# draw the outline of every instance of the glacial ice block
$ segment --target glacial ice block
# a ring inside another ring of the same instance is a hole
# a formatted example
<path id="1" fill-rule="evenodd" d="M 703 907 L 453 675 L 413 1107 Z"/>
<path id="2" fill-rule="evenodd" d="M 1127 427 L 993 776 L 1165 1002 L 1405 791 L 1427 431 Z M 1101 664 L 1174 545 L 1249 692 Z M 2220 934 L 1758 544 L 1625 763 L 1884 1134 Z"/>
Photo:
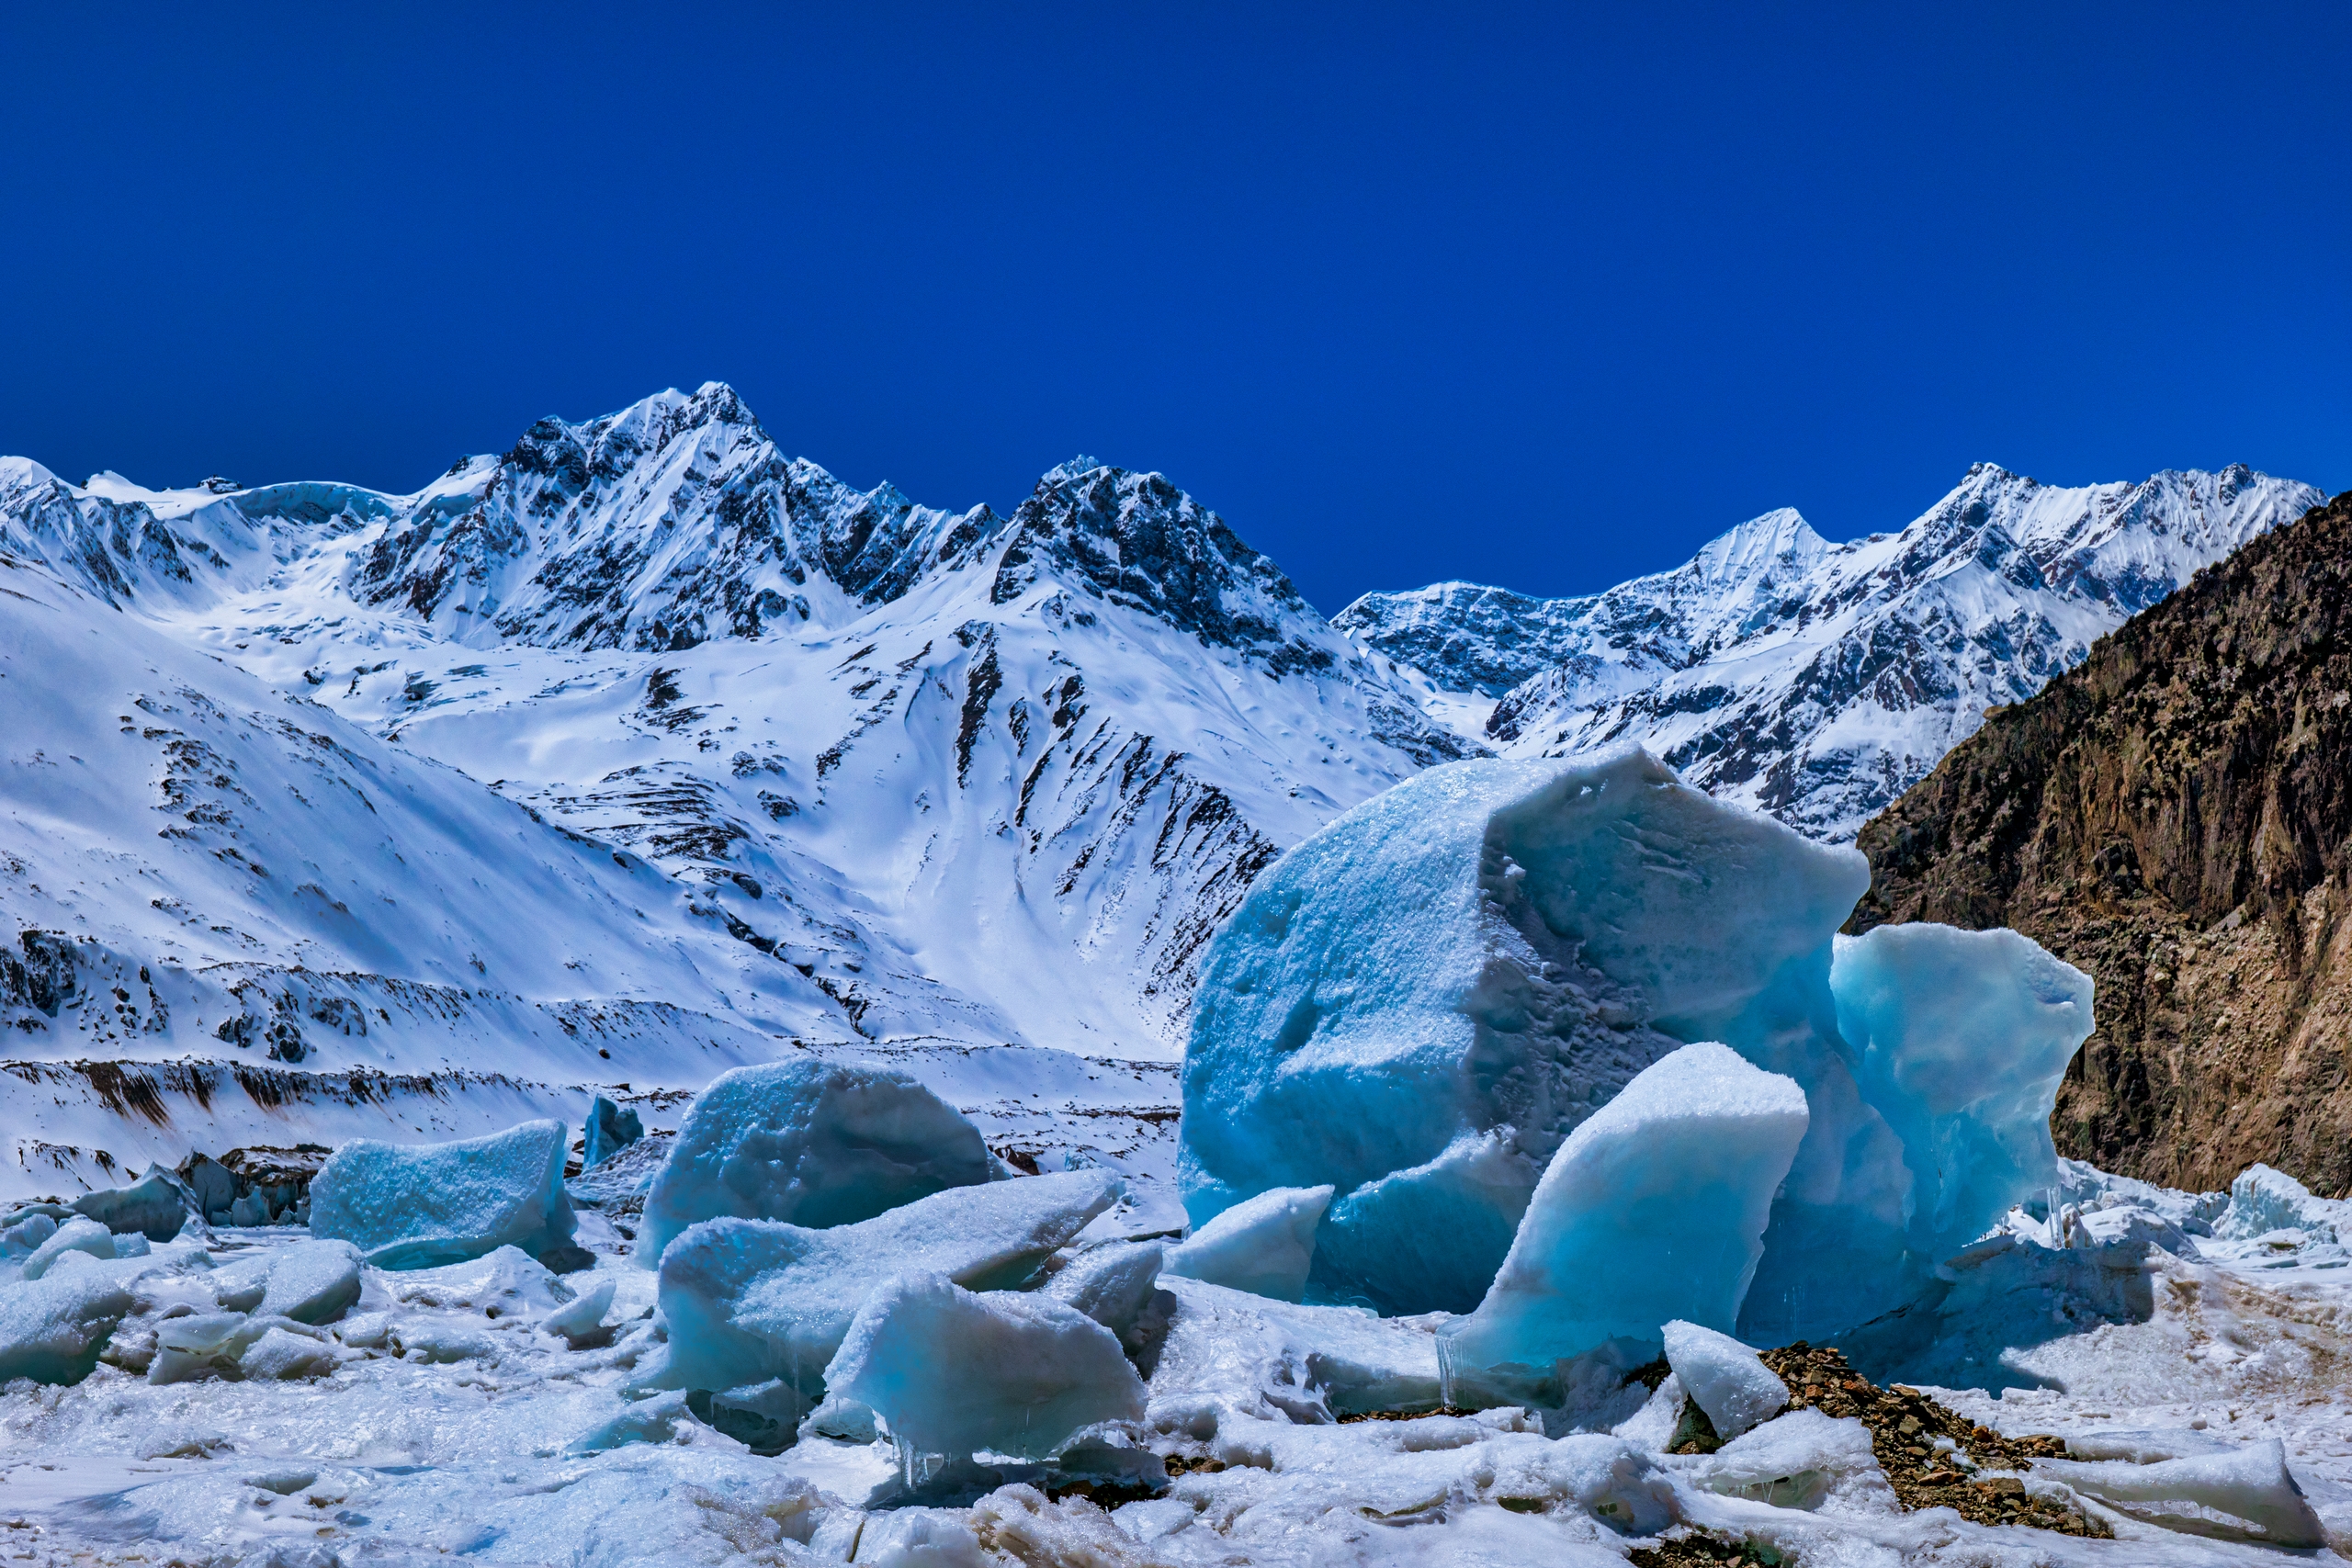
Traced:
<path id="1" fill-rule="evenodd" d="M 536 1121 L 489 1136 L 435 1145 L 405 1145 L 362 1139 L 345 1144 L 330 1156 L 311 1185 L 311 1227 L 316 1237 L 346 1240 L 358 1247 L 368 1263 L 387 1270 L 421 1269 L 469 1260 L 510 1244 L 535 1257 L 569 1245 L 576 1224 L 562 1181 L 567 1145 L 565 1125 L 555 1121 Z"/>
<path id="2" fill-rule="evenodd" d="M 634 1254 L 646 1268 L 658 1267 L 663 1247 L 691 1224 L 720 1217 L 773 1220 L 815 1229 L 854 1224 L 944 1190 L 985 1182 L 992 1176 L 990 1157 L 976 1126 L 906 1073 L 874 1066 L 801 1059 L 737 1068 L 717 1077 L 697 1096 L 648 1196 Z"/>
<path id="3" fill-rule="evenodd" d="M 594 1096 L 583 1131 L 582 1171 L 597 1165 L 643 1136 L 642 1120 L 634 1109 L 624 1109 L 603 1095 Z"/>
<path id="4" fill-rule="evenodd" d="M 1973 931 L 1920 923 L 1878 927 L 1860 938 L 1838 938 L 1829 980 L 1836 1019 L 1828 1047 L 1809 1045 L 1807 1060 L 1758 1059 L 1805 1082 L 1815 1117 L 1767 1235 L 1767 1251 L 1740 1324 L 1742 1338 L 1767 1344 L 1848 1330 L 1903 1303 L 1926 1284 L 1934 1267 L 1984 1233 L 2012 1206 L 2043 1193 L 2059 1179 L 2049 1121 L 2067 1063 L 2093 1027 L 2092 981 L 2013 930 Z"/>
<path id="5" fill-rule="evenodd" d="M 2173 1511 L 2178 1505 L 2193 1505 L 2243 1521 L 2245 1535 L 2281 1548 L 2312 1548 L 2326 1545 L 2326 1531 L 2286 1465 L 2282 1441 L 2271 1438 L 2230 1452 L 2195 1455 L 2141 1464 L 2120 1461 L 2038 1461 L 2035 1472 L 2154 1522 L 2211 1532 L 2204 1517 Z"/>
<path id="6" fill-rule="evenodd" d="M 1868 884 L 1868 865 L 1855 851 L 1815 844 L 1773 820 L 1708 798 L 1645 753 L 1631 750 L 1585 761 L 1473 761 L 1433 769 L 1351 810 L 1293 850 L 1259 882 L 1210 945 L 1184 1063 L 1182 1173 L 1195 1224 L 1268 1189 L 1333 1185 L 1339 1195 L 1321 1228 L 1310 1296 L 1365 1302 L 1389 1313 L 1471 1309 L 1492 1280 L 1536 1183 L 1569 1134 L 1643 1070 L 1689 1039 L 1720 1040 L 1746 1052 L 1784 1036 L 1834 1032 L 1826 985 L 1831 937 Z"/>
<path id="7" fill-rule="evenodd" d="M 1115 1201 L 1122 1183 L 1107 1171 L 1081 1171 L 948 1189 L 863 1222 L 820 1230 L 775 1222 L 724 1217 L 692 1225 L 663 1252 L 658 1295 L 670 1332 L 668 1362 L 653 1381 L 671 1388 L 723 1390 L 780 1377 L 810 1393 L 863 1303 L 886 1280 L 905 1272 L 937 1272 L 971 1291 L 1023 1286 L 1046 1259 Z"/>
<path id="8" fill-rule="evenodd" d="M 1167 1249 L 1157 1240 L 1102 1245 L 1081 1254 L 1045 1283 L 1043 1292 L 1081 1312 L 1124 1337 L 1150 1301 L 1164 1266 Z"/>
<path id="9" fill-rule="evenodd" d="M 1086 1314 L 1041 1293 L 967 1292 L 940 1273 L 913 1273 L 893 1278 L 865 1299 L 823 1377 L 830 1394 L 865 1404 L 883 1417 L 894 1440 L 917 1452 L 962 1456 L 980 1450 L 1042 1459 L 1080 1427 L 1103 1421 L 1141 1419 L 1147 1393 L 1114 1334 Z"/>
<path id="10" fill-rule="evenodd" d="M 1692 1323 L 1677 1320 L 1662 1325 L 1664 1352 L 1672 1372 L 1686 1393 L 1706 1414 L 1719 1438 L 1732 1439 L 1780 1414 L 1789 1404 L 1788 1386 L 1762 1362 L 1756 1351 L 1731 1337 Z"/>
<path id="11" fill-rule="evenodd" d="M 41 1279 L 68 1252 L 78 1252 L 101 1259 L 112 1259 L 118 1255 L 113 1234 L 102 1222 L 78 1216 L 64 1223 L 37 1247 L 22 1266 L 22 1279 L 28 1281 Z"/>
<path id="12" fill-rule="evenodd" d="M 129 1187 L 96 1190 L 75 1200 L 72 1206 L 79 1213 L 93 1218 L 118 1233 L 140 1232 L 154 1242 L 169 1241 L 177 1235 L 194 1207 L 191 1193 L 169 1172 L 151 1162 L 147 1171 Z"/>
<path id="13" fill-rule="evenodd" d="M 1702 1043 L 1682 1047 L 1650 1067 L 1569 1135 L 1538 1185 L 1506 1261 L 1476 1311 L 1440 1330 L 1440 1352 L 1455 1382 L 1492 1372 L 1520 1382 L 1541 1382 L 1555 1365 L 1618 1339 L 1656 1350 L 1664 1325 L 1678 1319 L 1720 1330 L 1732 1325 L 1756 1265 L 1774 1194 L 1807 1127 L 1805 1096 L 1792 1080 L 1757 1069 L 1726 1046 Z"/>
<path id="14" fill-rule="evenodd" d="M 130 1293 L 111 1272 L 86 1268 L 59 1270 L 46 1278 L 0 1286 L 0 1384 L 20 1377 L 50 1384 L 75 1384 L 91 1372 L 112 1334 L 134 1303 Z"/>
<path id="15" fill-rule="evenodd" d="M 1167 1272 L 1286 1302 L 1298 1303 L 1305 1292 L 1314 1255 L 1317 1229 L 1331 1200 L 1334 1189 L 1326 1185 L 1308 1189 L 1277 1189 L 1258 1194 L 1225 1210 L 1180 1246 L 1169 1249 L 1164 1265 Z"/>

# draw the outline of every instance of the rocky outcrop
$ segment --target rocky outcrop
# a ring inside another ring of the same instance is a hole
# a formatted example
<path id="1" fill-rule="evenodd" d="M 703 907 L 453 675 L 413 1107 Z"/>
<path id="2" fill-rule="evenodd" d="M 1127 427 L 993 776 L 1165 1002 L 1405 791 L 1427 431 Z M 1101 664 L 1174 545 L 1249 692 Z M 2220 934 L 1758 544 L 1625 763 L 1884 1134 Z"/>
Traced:
<path id="1" fill-rule="evenodd" d="M 1979 731 L 1860 834 L 1874 879 L 1849 930 L 1908 919 L 2017 928 L 2095 977 L 2097 1028 L 2070 1071 L 2052 1122 L 2060 1150 L 2114 1170 L 2190 1189 L 2221 1187 L 2252 1161 L 2268 1162 L 2329 1195 L 2352 1188 L 2352 492 L 2250 544 L 2097 644 L 2085 662 L 2026 702 L 1990 712 Z"/>

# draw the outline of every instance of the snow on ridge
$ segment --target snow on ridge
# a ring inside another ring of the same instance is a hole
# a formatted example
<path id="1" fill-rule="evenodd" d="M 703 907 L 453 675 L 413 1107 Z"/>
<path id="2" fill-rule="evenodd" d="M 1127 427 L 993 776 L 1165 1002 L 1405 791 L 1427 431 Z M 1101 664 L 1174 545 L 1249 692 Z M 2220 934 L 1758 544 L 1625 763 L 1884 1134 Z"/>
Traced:
<path id="1" fill-rule="evenodd" d="M 1933 507 L 1901 531 L 1828 544 L 1789 508 L 1763 514 L 1717 536 L 1685 565 L 1582 598 L 1539 600 L 1472 585 L 1442 584 L 1410 594 L 1366 594 L 1333 619 L 1365 644 L 1420 671 L 1436 692 L 1497 696 L 1484 736 L 1506 754 L 1560 755 L 1634 740 L 1649 747 L 1695 784 L 1771 812 L 1813 837 L 1844 840 L 1975 728 L 1986 707 L 2021 700 L 2086 655 L 2091 643 L 2211 562 L 2325 499 L 2314 488 L 2233 465 L 2214 472 L 2169 469 L 2143 481 L 2057 488 L 1982 462 Z"/>
<path id="2" fill-rule="evenodd" d="M 731 390 L 715 383 L 580 423 L 541 420 L 500 456 L 468 457 L 408 496 L 318 481 L 149 491 L 119 478 L 74 488 L 28 462 L 0 468 L 0 560 L 43 585 L 30 601 L 0 598 L 1 696 L 18 704 L 7 765 L 40 772 L 65 755 L 88 758 L 107 787 L 62 797 L 57 821 L 1 818 L 0 942 L 85 955 L 84 997 L 141 969 L 200 976 L 161 1036 L 123 1033 L 117 1010 L 0 990 L 16 1055 L 34 1063 L 152 1055 L 254 1071 L 298 1035 L 307 1058 L 269 1071 L 390 1074 L 383 1136 L 488 1130 L 464 1104 L 552 1114 L 614 1080 L 684 1089 L 758 1050 L 912 1048 L 927 1061 L 1008 1044 L 1150 1063 L 1177 1055 L 1200 948 L 1266 863 L 1336 814 L 1427 765 L 1478 750 L 1422 713 L 1419 692 L 1322 620 L 1274 564 L 1166 478 L 1090 462 L 1057 467 L 1012 514 L 921 507 L 887 484 L 859 491 L 777 447 Z M 0 1180 L 98 1180 L 66 1144 L 132 1153 L 230 1126 L 155 1078 L 181 1132 L 158 1134 L 101 1096 L 57 1124 L 0 1115 L 49 1153 Z M 432 809 L 402 817 L 386 842 L 439 879 L 415 886 L 319 874 L 383 836 L 365 807 L 330 828 L 317 815 L 392 767 L 433 782 Z M 313 1020 L 311 973 L 356 987 L 426 986 L 466 1016 L 471 1050 L 379 1017 L 364 1038 Z M 1104 1143 L 1099 1107 L 1046 1140 L 1157 1171 L 1173 1090 L 1160 1075 L 1134 1136 Z M 367 1119 L 325 1092 L 276 1115 L 285 1141 L 347 1136 Z M 577 952 L 568 878 L 618 889 L 610 942 Z M 648 1018 L 610 1057 L 561 1047 L 583 1008 Z M 141 713 L 139 697 L 228 716 L 222 738 Z M 73 669 L 75 640 L 119 642 L 139 667 Z M 211 772 L 156 768 L 147 754 L 188 740 L 209 747 Z M 490 1093 L 447 1077 L 460 1068 L 534 1087 Z M 359 758 L 310 781 L 282 756 Z M 342 752 L 283 739 L 288 724 Z"/>

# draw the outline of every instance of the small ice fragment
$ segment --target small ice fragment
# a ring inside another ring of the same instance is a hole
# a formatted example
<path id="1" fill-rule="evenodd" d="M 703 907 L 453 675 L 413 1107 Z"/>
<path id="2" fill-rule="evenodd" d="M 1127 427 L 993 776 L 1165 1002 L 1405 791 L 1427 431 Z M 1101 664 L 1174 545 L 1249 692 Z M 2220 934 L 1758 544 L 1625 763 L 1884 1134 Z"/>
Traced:
<path id="1" fill-rule="evenodd" d="M 69 1250 L 102 1259 L 113 1259 L 117 1254 L 112 1233 L 104 1224 L 83 1216 L 67 1221 L 36 1248 L 22 1267 L 22 1279 L 28 1281 L 40 1280 Z"/>
<path id="2" fill-rule="evenodd" d="M 287 1380 L 332 1372 L 340 1361 L 333 1347 L 273 1325 L 238 1357 L 237 1368 L 244 1378 L 256 1381 Z"/>
<path id="3" fill-rule="evenodd" d="M 1047 1280 L 1043 1292 L 1077 1309 L 1123 1337 L 1148 1303 L 1161 1272 L 1167 1249 L 1157 1240 L 1104 1245 L 1080 1254 Z"/>
<path id="4" fill-rule="evenodd" d="M 1678 1319 L 1663 1326 L 1665 1357 L 1683 1389 L 1706 1415 L 1719 1437 L 1728 1441 L 1778 1415 L 1789 1404 L 1788 1386 L 1764 1364 L 1755 1351 L 1730 1336 Z"/>
<path id="5" fill-rule="evenodd" d="M 581 1294 L 540 1321 L 541 1328 L 565 1340 L 574 1348 L 602 1334 L 602 1318 L 610 1306 L 616 1292 L 616 1281 L 609 1275 L 590 1284 Z"/>
<path id="6" fill-rule="evenodd" d="M 1495 1499 L 1510 1507 L 1567 1502 L 1624 1535 L 1650 1535 L 1665 1529 L 1679 1517 L 1669 1475 L 1647 1456 L 1615 1436 L 1575 1433 L 1552 1442 L 1500 1450 L 1491 1490 Z"/>
<path id="7" fill-rule="evenodd" d="M 2231 1452 L 2201 1454 L 2143 1464 L 2116 1461 L 2037 1461 L 2034 1472 L 2153 1523 L 2200 1531 L 2211 1530 L 2213 1522 L 2177 1506 L 2189 1504 L 2244 1521 L 2244 1535 L 2278 1548 L 2314 1548 L 2326 1545 L 2326 1532 L 2286 1465 L 2282 1441 L 2272 1438 Z"/>
<path id="8" fill-rule="evenodd" d="M 967 1292 L 939 1273 L 901 1275 L 874 1292 L 860 1309 L 824 1378 L 829 1393 L 865 1404 L 880 1416 L 896 1441 L 921 1453 L 963 1456 L 981 1450 L 1042 1459 L 1078 1429 L 1102 1421 L 1141 1419 L 1147 1393 L 1114 1334 L 1080 1311 L 1036 1293 Z"/>
<path id="9" fill-rule="evenodd" d="M 434 1145 L 404 1145 L 363 1139 L 345 1144 L 329 1157 L 311 1184 L 311 1230 L 316 1236 L 353 1241 L 371 1266 L 390 1269 L 421 1269 L 474 1258 L 510 1244 L 536 1257 L 569 1247 L 576 1223 L 562 1184 L 567 1141 L 562 1122 L 537 1120 L 490 1136 Z"/>
<path id="10" fill-rule="evenodd" d="M 1869 1430 L 1859 1419 L 1832 1417 L 1809 1406 L 1764 1423 L 1689 1465 L 1696 1483 L 1716 1493 L 1782 1507 L 1808 1510 L 1819 1507 L 1841 1482 L 1864 1477 L 1879 1468 Z"/>
<path id="11" fill-rule="evenodd" d="M 583 1131 L 582 1170 L 591 1168 L 643 1136 L 642 1122 L 635 1109 L 624 1109 L 603 1095 L 594 1096 Z"/>
<path id="12" fill-rule="evenodd" d="M 1331 1185 L 1312 1187 L 1275 1189 L 1254 1195 L 1222 1211 L 1181 1245 L 1169 1250 L 1164 1267 L 1168 1272 L 1295 1303 L 1302 1299 L 1314 1256 L 1317 1230 L 1335 1191 Z"/>
<path id="13" fill-rule="evenodd" d="M 276 1249 L 266 1272 L 264 1296 L 255 1310 L 265 1314 L 281 1315 L 300 1323 L 318 1325 L 334 1322 L 358 1301 L 362 1290 L 358 1249 L 347 1241 L 312 1240 Z"/>

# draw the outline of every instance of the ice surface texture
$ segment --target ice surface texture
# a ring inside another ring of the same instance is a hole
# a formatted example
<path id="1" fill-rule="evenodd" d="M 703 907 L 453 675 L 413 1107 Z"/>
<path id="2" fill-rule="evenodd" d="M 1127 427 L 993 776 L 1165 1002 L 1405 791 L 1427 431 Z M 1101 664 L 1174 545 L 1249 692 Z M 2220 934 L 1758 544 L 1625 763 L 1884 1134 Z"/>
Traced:
<path id="1" fill-rule="evenodd" d="M 1724 1045 L 1694 1043 L 1650 1067 L 1567 1137 L 1538 1187 L 1509 1255 L 1476 1312 L 1441 1329 L 1440 1345 L 1450 1376 L 1491 1369 L 1521 1369 L 1539 1377 L 1555 1363 L 1624 1339 L 1655 1352 L 1664 1325 L 1678 1319 L 1726 1329 L 1733 1324 L 1755 1268 L 1774 1194 L 1807 1127 L 1806 1098 L 1793 1080 L 1759 1071 Z"/>
<path id="2" fill-rule="evenodd" d="M 1195 1224 L 1268 1189 L 1332 1184 L 1338 1192 L 1317 1234 L 1307 1299 L 1362 1302 L 1387 1313 L 1472 1309 L 1493 1281 L 1541 1176 L 1569 1133 L 1681 1041 L 1715 1041 L 1802 1087 L 1809 1116 L 1737 1322 L 1674 1312 L 1761 1344 L 1834 1335 L 1902 1304 L 1932 1280 L 1934 1266 L 2058 1178 L 2047 1125 L 2060 1077 L 2091 1025 L 2090 981 L 2019 935 L 1917 924 L 1836 935 L 1869 876 L 1862 859 L 1684 786 L 1657 761 L 1634 750 L 1576 761 L 1470 761 L 1432 770 L 1339 818 L 1266 874 L 1210 947 L 1184 1068 L 1182 1173 Z"/>
<path id="3" fill-rule="evenodd" d="M 813 1395 L 858 1310 L 883 1281 L 905 1272 L 936 1272 L 968 1289 L 989 1290 L 1024 1285 L 1049 1256 L 1115 1201 L 1121 1183 L 1108 1172 L 1089 1171 L 952 1188 L 856 1224 L 820 1230 L 772 1221 L 719 1218 L 692 1225 L 663 1252 L 659 1297 L 670 1331 L 667 1366 L 648 1380 L 671 1388 L 725 1390 L 781 1377 Z"/>
<path id="4" fill-rule="evenodd" d="M 509 1244 L 535 1256 L 569 1245 L 576 1222 L 561 1183 L 568 1139 L 560 1122 L 537 1120 L 490 1136 L 435 1145 L 405 1145 L 356 1139 L 335 1149 L 311 1185 L 311 1229 L 318 1237 L 352 1241 L 378 1269 L 403 1269 L 428 1268 L 479 1258 Z"/>
<path id="5" fill-rule="evenodd" d="M 1145 1411 L 1145 1389 L 1114 1333 L 1075 1308 L 1037 1293 L 967 1292 L 940 1273 L 912 1273 L 893 1279 L 866 1299 L 824 1376 L 830 1393 L 871 1406 L 882 1418 L 895 1440 L 919 1452 L 962 1456 L 981 1450 L 1033 1458 L 1045 1457 L 1080 1427 L 1107 1420 L 1140 1420 Z"/>
<path id="6" fill-rule="evenodd" d="M 847 1063 L 793 1060 L 732 1070 L 713 1080 L 697 1097 L 648 1194 L 636 1254 L 646 1267 L 658 1267 L 663 1248 L 689 1224 L 718 1217 L 773 1220 L 818 1230 L 858 1222 L 946 1189 L 988 1181 L 991 1160 L 977 1128 L 910 1075 L 898 1070 Z"/>
<path id="7" fill-rule="evenodd" d="M 1276 1189 L 1253 1196 L 1224 1211 L 1166 1256 L 1166 1271 L 1287 1302 L 1299 1302 L 1306 1286 L 1315 1249 L 1316 1233 L 1335 1190 L 1326 1185 L 1304 1189 Z"/>
<path id="8" fill-rule="evenodd" d="M 1648 1066 L 1686 1040 L 1720 1039 L 1744 1050 L 1778 1033 L 1835 1031 L 1826 987 L 1832 935 L 1868 883 L 1860 854 L 1811 843 L 1775 822 L 1710 800 L 1645 753 L 1631 751 L 1584 761 L 1471 761 L 1433 769 L 1337 819 L 1263 875 L 1208 953 L 1185 1061 L 1182 1152 L 1188 1206 L 1196 1224 L 1268 1188 L 1333 1184 L 1340 1193 L 1317 1244 L 1316 1291 L 1393 1312 L 1471 1309 L 1494 1278 L 1537 1180 L 1566 1135 Z"/>

